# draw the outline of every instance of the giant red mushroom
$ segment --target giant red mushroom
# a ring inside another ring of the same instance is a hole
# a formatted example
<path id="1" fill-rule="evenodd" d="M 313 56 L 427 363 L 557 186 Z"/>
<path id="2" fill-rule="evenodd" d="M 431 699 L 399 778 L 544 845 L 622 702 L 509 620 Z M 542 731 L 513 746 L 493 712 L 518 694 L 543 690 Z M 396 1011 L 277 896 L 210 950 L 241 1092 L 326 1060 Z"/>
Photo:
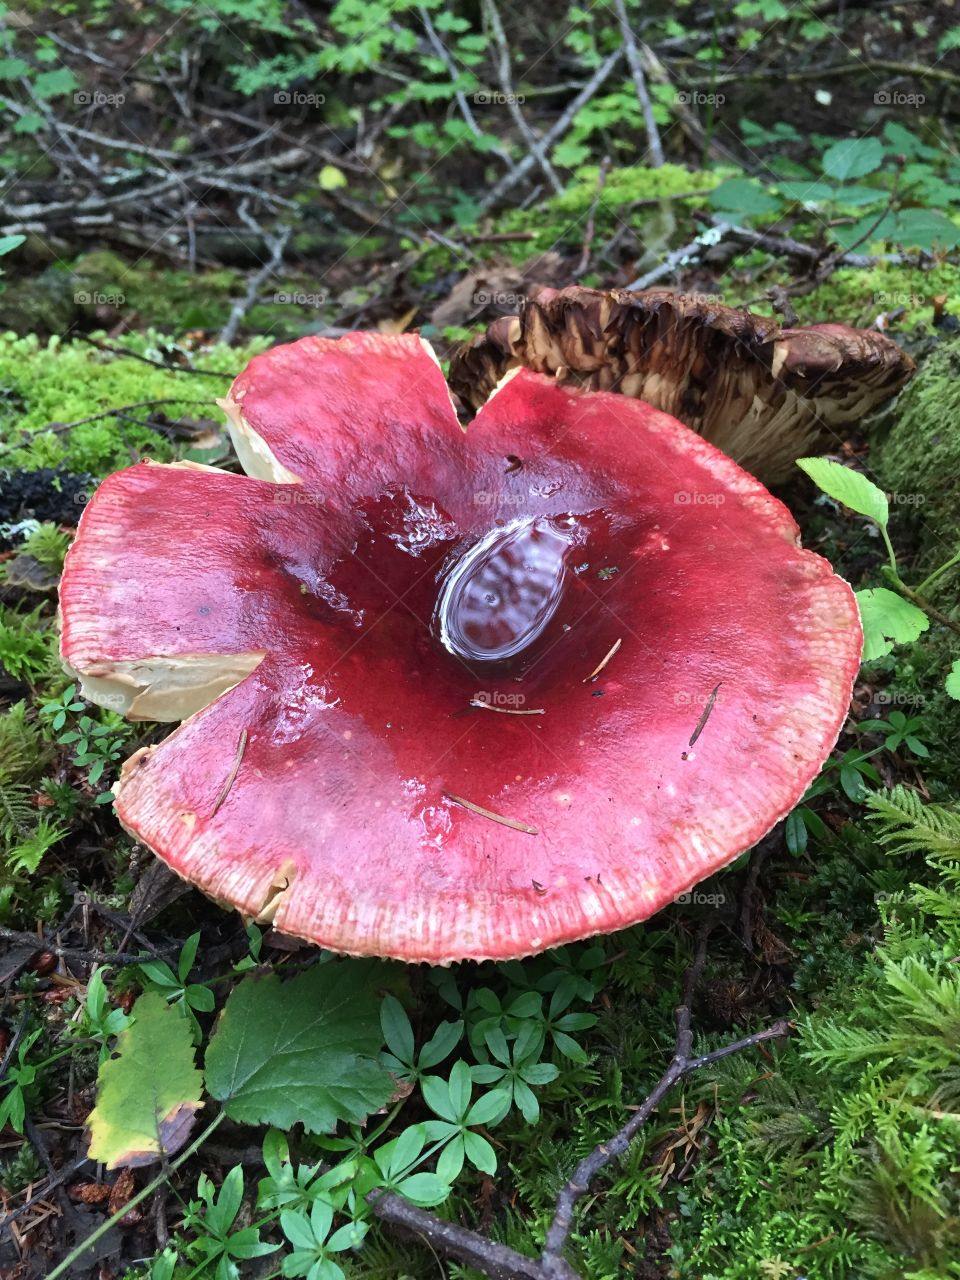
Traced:
<path id="1" fill-rule="evenodd" d="M 752 845 L 794 806 L 837 740 L 859 661 L 862 638 L 854 595 L 823 558 L 800 548 L 794 519 L 755 479 L 680 422 L 636 399 L 583 391 L 524 369 L 507 378 L 464 432 L 434 354 L 416 335 L 351 334 L 337 341 L 312 336 L 255 357 L 224 403 L 244 476 L 190 464 L 137 464 L 106 479 L 86 508 L 62 578 L 62 656 L 89 698 L 142 718 L 185 721 L 162 743 L 139 750 L 125 765 L 114 798 L 121 823 L 174 870 L 214 898 L 280 930 L 342 952 L 431 962 L 514 957 L 644 920 Z"/>

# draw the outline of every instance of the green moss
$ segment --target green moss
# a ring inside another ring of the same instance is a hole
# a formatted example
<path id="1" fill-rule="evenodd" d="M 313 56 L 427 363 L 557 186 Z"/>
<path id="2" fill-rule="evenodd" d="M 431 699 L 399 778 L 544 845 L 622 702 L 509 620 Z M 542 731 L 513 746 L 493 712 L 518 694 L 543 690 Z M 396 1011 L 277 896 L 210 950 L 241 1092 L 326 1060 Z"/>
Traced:
<path id="1" fill-rule="evenodd" d="M 465 227 L 463 232 L 481 237 L 471 248 L 481 261 L 523 263 L 549 251 L 568 252 L 579 250 L 583 241 L 586 220 L 593 209 L 595 246 L 599 247 L 625 223 L 633 227 L 651 253 L 666 252 L 677 229 L 675 209 L 699 202 L 699 194 L 710 190 L 730 174 L 724 170 L 709 172 L 688 169 L 680 165 L 666 164 L 657 169 L 636 166 L 614 169 L 608 174 L 598 201 L 599 167 L 586 166 L 577 170 L 576 178 L 565 191 L 542 202 L 535 210 L 516 208 L 503 210 L 489 225 Z M 422 257 L 411 273 L 415 282 L 428 284 L 452 270 L 462 270 L 462 260 L 441 246 Z M 526 238 L 513 241 L 484 241 L 483 234 L 498 235 L 524 232 Z"/>
<path id="2" fill-rule="evenodd" d="M 897 520 L 910 523 L 917 536 L 917 548 L 912 569 L 913 576 L 922 575 L 947 559 L 960 545 L 960 412 L 960 337 L 943 342 L 922 363 L 917 374 L 902 395 L 897 406 L 894 426 L 885 440 L 873 449 L 870 459 L 884 485 L 900 501 L 893 504 Z M 955 576 L 944 580 L 941 599 L 952 598 L 947 583 L 957 584 Z"/>
<path id="3" fill-rule="evenodd" d="M 799 1017 L 799 1036 L 774 1052 L 758 1074 L 748 1057 L 734 1059 L 688 1082 L 689 1091 L 716 1109 L 711 1150 L 698 1159 L 690 1187 L 678 1188 L 671 1250 L 676 1275 L 715 1280 L 755 1280 L 763 1275 L 806 1276 L 811 1280 L 885 1280 L 946 1278 L 960 1250 L 957 1188 L 946 1172 L 956 1164 L 960 1133 L 954 1113 L 960 1066 L 954 1030 L 960 985 L 952 964 L 960 938 L 955 902 L 960 814 L 923 810 L 913 792 L 890 793 L 871 803 L 874 818 L 819 853 L 816 869 L 802 889 L 818 908 L 836 903 L 838 921 L 851 896 L 856 910 L 850 939 L 871 943 L 855 965 L 821 965 L 813 1010 Z M 940 857 L 892 853 L 877 840 L 877 821 L 886 842 L 901 824 L 917 851 L 939 844 Z M 841 944 L 836 931 L 821 939 L 819 910 L 795 948 L 828 952 Z M 863 906 L 872 902 L 872 922 L 864 920 Z"/>
<path id="4" fill-rule="evenodd" d="M 234 301 L 246 293 L 245 273 L 229 269 L 206 270 L 198 274 L 146 261 L 130 264 L 112 252 L 102 250 L 84 255 L 74 262 L 72 274 L 84 314 L 98 317 L 97 306 L 116 305 L 119 314 L 134 312 L 146 323 L 158 329 L 181 333 L 195 329 L 216 332 L 227 322 Z M 245 318 L 245 328 L 251 332 L 272 332 L 281 337 L 303 333 L 305 320 L 316 320 L 316 310 L 308 306 L 269 302 L 252 307 Z M 299 294 L 307 292 L 307 284 L 289 281 L 277 284 L 277 293 Z"/>
<path id="5" fill-rule="evenodd" d="M 869 328 L 879 314 L 905 307 L 905 313 L 897 322 L 899 330 L 908 331 L 921 324 L 929 324 L 932 317 L 933 298 L 945 294 L 955 299 L 960 298 L 960 266 L 941 262 L 927 270 L 912 265 L 882 264 L 867 270 L 844 268 L 833 273 L 830 278 L 809 295 L 793 299 L 801 323 L 836 321 Z"/>
<path id="6" fill-rule="evenodd" d="M 613 210 L 642 201 L 697 195 L 713 189 L 730 174 L 720 169 L 709 172 L 689 169 L 683 166 L 667 163 L 658 168 L 631 166 L 612 169 L 607 175 L 601 194 L 601 202 Z M 576 216 L 589 210 L 597 196 L 599 177 L 599 166 L 585 166 L 577 171 L 576 180 L 562 193 L 550 200 L 549 208 L 557 213 Z"/>
<path id="7" fill-rule="evenodd" d="M 108 410 L 151 400 L 172 401 L 156 408 L 169 416 L 220 416 L 213 399 L 227 390 L 231 375 L 243 367 L 252 352 L 269 344 L 263 339 L 243 350 L 214 347 L 196 359 L 197 368 L 224 370 L 222 380 L 194 378 L 103 352 L 87 344 L 0 334 L 0 462 L 4 467 L 30 469 L 63 464 L 74 472 L 100 475 L 127 464 L 137 455 L 168 461 L 175 452 L 162 434 L 121 417 L 110 416 L 62 431 L 49 431 L 50 425 L 77 422 Z M 127 335 L 122 342 L 131 350 L 143 354 L 156 353 L 156 334 Z M 129 410 L 131 419 L 145 414 L 142 410 Z"/>

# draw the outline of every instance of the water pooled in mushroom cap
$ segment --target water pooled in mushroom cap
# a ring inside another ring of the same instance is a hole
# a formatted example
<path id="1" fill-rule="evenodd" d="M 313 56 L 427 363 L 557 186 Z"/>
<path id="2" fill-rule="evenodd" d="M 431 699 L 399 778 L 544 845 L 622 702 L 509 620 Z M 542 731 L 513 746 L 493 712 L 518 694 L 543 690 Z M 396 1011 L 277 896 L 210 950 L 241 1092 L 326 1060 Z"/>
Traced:
<path id="1" fill-rule="evenodd" d="M 573 516 L 518 518 L 490 531 L 456 558 L 446 571 L 435 611 L 434 628 L 445 649 L 467 663 L 501 663 L 529 651 L 545 633 L 559 606 L 567 574 L 567 557 L 572 547 L 582 540 L 582 532 Z"/>

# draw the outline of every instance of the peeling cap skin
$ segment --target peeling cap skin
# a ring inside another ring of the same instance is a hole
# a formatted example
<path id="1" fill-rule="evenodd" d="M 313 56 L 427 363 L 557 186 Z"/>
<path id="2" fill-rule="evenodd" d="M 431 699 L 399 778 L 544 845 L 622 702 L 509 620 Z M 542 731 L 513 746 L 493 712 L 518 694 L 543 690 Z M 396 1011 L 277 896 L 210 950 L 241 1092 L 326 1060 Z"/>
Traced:
<path id="1" fill-rule="evenodd" d="M 791 473 L 795 459 L 813 451 L 901 389 L 915 370 L 914 361 L 883 333 L 833 324 L 781 329 L 775 320 L 707 301 L 705 297 L 655 289 L 634 293 L 625 290 L 601 291 L 572 286 L 561 290 L 543 289 L 525 301 L 518 316 L 501 318 L 452 358 L 450 384 L 464 402 L 477 409 L 506 371 L 520 365 L 571 380 L 588 389 L 610 390 L 641 399 L 677 417 L 768 484 L 785 480 Z"/>
<path id="2" fill-rule="evenodd" d="M 795 805 L 837 739 L 858 667 L 862 640 L 853 593 L 821 557 L 800 549 L 793 518 L 758 482 L 696 434 L 640 400 L 577 389 L 524 369 L 507 378 L 464 433 L 435 359 L 418 337 L 359 334 L 337 341 L 312 336 L 254 358 L 225 404 L 241 454 L 264 479 L 193 467 L 141 464 L 108 478 L 86 509 L 62 579 L 63 657 L 89 689 L 140 679 L 145 700 L 163 672 L 162 706 L 190 717 L 168 739 L 128 760 L 116 790 L 116 812 L 130 832 L 206 893 L 286 932 L 342 952 L 434 962 L 518 956 L 643 920 L 750 847 Z"/>

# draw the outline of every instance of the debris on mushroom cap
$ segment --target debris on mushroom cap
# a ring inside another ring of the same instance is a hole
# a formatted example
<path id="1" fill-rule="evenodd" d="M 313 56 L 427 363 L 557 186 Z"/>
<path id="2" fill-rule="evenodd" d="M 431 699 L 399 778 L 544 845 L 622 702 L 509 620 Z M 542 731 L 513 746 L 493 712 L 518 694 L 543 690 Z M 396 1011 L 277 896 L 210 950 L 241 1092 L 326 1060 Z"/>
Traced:
<path id="1" fill-rule="evenodd" d="M 869 411 L 900 389 L 914 372 L 914 363 L 893 341 L 874 330 L 858 330 L 834 323 L 782 330 L 775 320 L 704 300 L 704 295 L 686 295 L 656 288 L 639 293 L 617 290 L 606 292 L 574 286 L 560 290 L 543 289 L 523 303 L 519 316 L 497 319 L 483 335 L 458 351 L 451 363 L 450 384 L 464 402 L 478 409 L 507 369 L 522 365 L 544 373 L 570 377 L 588 389 L 612 390 L 644 400 L 681 420 L 768 484 L 789 476 L 796 458 L 810 452 L 834 430 L 862 419 Z"/>
<path id="2" fill-rule="evenodd" d="M 415 335 L 354 334 L 337 341 L 313 336 L 256 357 L 235 383 L 226 406 L 241 455 L 261 479 L 192 466 L 140 464 L 107 478 L 86 508 L 62 578 L 62 654 L 92 697 L 120 699 L 130 712 L 190 716 L 169 738 L 132 756 L 115 790 L 120 821 L 173 869 L 216 899 L 283 931 L 340 951 L 436 962 L 518 956 L 645 919 L 752 845 L 796 803 L 836 742 L 860 657 L 861 635 L 853 593 L 822 558 L 801 548 L 788 511 L 730 459 L 669 416 L 636 399 L 582 391 L 524 369 L 507 379 L 464 432 L 435 357 Z M 486 707 L 543 712 L 489 716 Z"/>

